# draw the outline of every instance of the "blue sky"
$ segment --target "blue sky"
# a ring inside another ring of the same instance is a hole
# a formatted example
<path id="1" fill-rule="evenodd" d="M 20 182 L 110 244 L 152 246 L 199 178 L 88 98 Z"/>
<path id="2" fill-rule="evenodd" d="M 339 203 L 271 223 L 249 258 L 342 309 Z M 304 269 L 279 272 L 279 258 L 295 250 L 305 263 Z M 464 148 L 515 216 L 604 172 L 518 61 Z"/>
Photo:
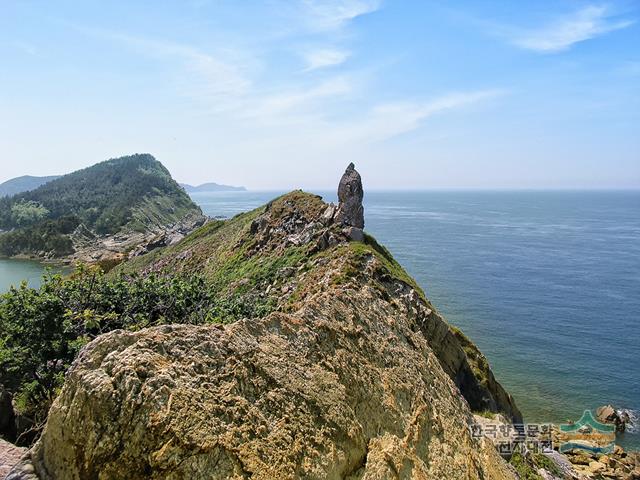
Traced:
<path id="1" fill-rule="evenodd" d="M 65 173 L 108 158 L 135 152 L 151 152 L 181 181 L 196 183 L 208 181 L 245 185 L 252 189 L 333 188 L 344 167 L 353 160 L 370 188 L 640 188 L 640 5 L 633 0 L 598 3 L 569 0 L 518 2 L 491 1 L 305 0 L 226 1 L 222 0 L 85 1 L 3 0 L 0 5 L 0 181 L 19 175 Z"/>

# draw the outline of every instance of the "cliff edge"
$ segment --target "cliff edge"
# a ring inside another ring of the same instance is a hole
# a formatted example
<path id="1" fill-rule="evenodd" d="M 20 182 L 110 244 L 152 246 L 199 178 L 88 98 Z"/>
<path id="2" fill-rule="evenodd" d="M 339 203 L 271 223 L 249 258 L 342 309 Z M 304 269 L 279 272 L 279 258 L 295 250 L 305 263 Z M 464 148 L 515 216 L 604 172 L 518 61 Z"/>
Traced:
<path id="1" fill-rule="evenodd" d="M 241 304 L 247 317 L 227 324 L 224 317 L 212 325 L 167 325 L 135 331 L 116 330 L 98 337 L 83 349 L 68 373 L 61 393 L 52 406 L 43 434 L 29 454 L 35 473 L 18 469 L 9 478 L 73 479 L 286 478 L 374 479 L 391 478 L 514 478 L 514 474 L 489 441 L 471 436 L 472 411 L 491 410 L 518 421 L 521 416 L 513 401 L 495 379 L 485 359 L 465 336 L 449 326 L 384 247 L 362 232 L 362 241 L 354 241 L 354 228 L 345 218 L 361 219 L 357 204 L 355 217 L 346 215 L 342 207 L 324 203 L 320 197 L 297 191 L 274 200 L 266 206 L 224 222 L 210 222 L 174 245 L 130 260 L 116 270 L 161 275 L 193 271 L 204 273 L 220 295 Z"/>

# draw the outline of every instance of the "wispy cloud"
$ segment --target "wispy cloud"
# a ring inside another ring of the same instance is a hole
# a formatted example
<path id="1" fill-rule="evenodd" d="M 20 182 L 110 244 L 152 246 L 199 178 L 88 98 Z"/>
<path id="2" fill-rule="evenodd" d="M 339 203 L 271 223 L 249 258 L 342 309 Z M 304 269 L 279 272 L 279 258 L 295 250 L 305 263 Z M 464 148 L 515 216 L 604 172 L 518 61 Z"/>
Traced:
<path id="1" fill-rule="evenodd" d="M 214 100 L 224 100 L 245 94 L 251 88 L 251 82 L 238 63 L 227 61 L 194 47 L 175 42 L 147 38 L 101 29 L 81 27 L 76 27 L 76 29 L 88 35 L 118 43 L 141 54 L 161 60 L 168 60 L 176 62 L 181 65 L 181 69 L 191 74 L 188 91 L 184 92 Z"/>
<path id="2" fill-rule="evenodd" d="M 540 28 L 520 32 L 513 37 L 513 43 L 522 48 L 544 53 L 553 53 L 567 50 L 574 44 L 591 39 L 610 32 L 626 28 L 635 22 L 628 20 L 615 20 L 610 14 L 606 6 L 598 6 L 592 5 L 582 9 L 569 16 L 557 20 Z"/>
<path id="3" fill-rule="evenodd" d="M 303 0 L 308 14 L 307 22 L 314 30 L 330 30 L 342 27 L 347 23 L 358 17 L 375 11 L 379 9 L 381 5 L 381 0 Z"/>
<path id="4" fill-rule="evenodd" d="M 381 141 L 418 129 L 426 119 L 435 115 L 450 111 L 461 109 L 465 107 L 505 95 L 507 91 L 498 89 L 476 91 L 452 93 L 441 96 L 426 102 L 419 102 L 413 103 L 401 102 L 382 104 L 374 107 L 365 118 L 353 123 L 349 128 L 343 128 L 346 142 L 356 141 L 367 142 Z"/>
<path id="5" fill-rule="evenodd" d="M 484 90 L 448 94 L 428 101 L 399 100 L 391 103 L 381 103 L 362 95 L 362 86 L 367 84 L 367 75 L 355 72 L 336 74 L 332 76 L 290 76 L 284 84 L 281 79 L 274 84 L 258 81 L 265 70 L 254 71 L 244 64 L 244 59 L 259 54 L 251 51 L 240 51 L 234 56 L 225 51 L 208 50 L 178 42 L 156 39 L 107 30 L 82 28 L 85 34 L 112 42 L 122 47 L 165 64 L 166 70 L 182 80 L 181 93 L 190 95 L 199 102 L 198 111 L 210 117 L 212 122 L 221 122 L 222 128 L 238 132 L 253 132 L 254 137 L 263 136 L 267 144 L 284 148 L 297 142 L 315 145 L 325 150 L 353 145 L 379 142 L 419 128 L 426 119 L 438 114 L 461 109 L 505 94 L 504 90 Z M 308 2 L 310 8 L 322 9 L 324 25 L 338 26 L 379 6 L 379 2 L 365 1 Z M 311 49 L 303 55 L 308 71 L 344 64 L 351 52 L 336 46 L 336 42 L 331 40 L 331 47 Z M 355 89 L 356 82 L 363 84 Z"/>
<path id="6" fill-rule="evenodd" d="M 272 121 L 279 117 L 287 115 L 294 111 L 298 112 L 310 109 L 319 100 L 324 100 L 334 97 L 348 95 L 352 90 L 352 84 L 349 78 L 343 77 L 337 77 L 325 81 L 315 86 L 305 89 L 290 89 L 274 95 L 258 95 L 248 99 L 248 104 L 244 106 L 243 111 L 239 112 L 241 116 L 255 118 Z M 295 121 L 300 121 L 299 116 Z"/>
<path id="7" fill-rule="evenodd" d="M 344 63 L 350 56 L 350 52 L 338 49 L 332 49 L 319 49 L 306 52 L 303 56 L 307 66 L 304 70 L 309 71 L 340 65 Z"/>

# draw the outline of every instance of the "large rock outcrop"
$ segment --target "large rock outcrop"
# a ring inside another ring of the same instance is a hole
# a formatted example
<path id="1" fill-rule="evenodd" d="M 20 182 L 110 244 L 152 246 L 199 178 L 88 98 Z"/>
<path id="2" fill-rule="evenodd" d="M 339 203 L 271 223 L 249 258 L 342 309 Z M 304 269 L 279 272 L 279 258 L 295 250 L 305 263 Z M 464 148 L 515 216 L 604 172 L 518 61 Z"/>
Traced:
<path id="1" fill-rule="evenodd" d="M 118 331 L 103 335 L 84 350 L 69 375 L 62 393 L 52 409 L 43 437 L 32 455 L 42 479 L 100 479 L 319 478 L 509 478 L 509 471 L 493 448 L 473 439 L 468 431 L 469 410 L 452 381 L 444 372 L 421 332 L 396 315 L 396 309 L 370 287 L 364 287 L 356 296 L 324 292 L 294 315 L 274 313 L 259 321 L 246 320 L 224 327 L 161 326 L 135 333 Z"/>
<path id="2" fill-rule="evenodd" d="M 339 183 L 338 190 L 338 197 L 339 203 L 338 207 L 337 220 L 344 225 L 361 229 L 364 229 L 364 209 L 362 204 L 364 196 L 363 188 L 360 174 L 356 171 L 353 163 L 350 163 L 342 177 Z"/>
<path id="3" fill-rule="evenodd" d="M 101 336 L 85 347 L 67 375 L 63 390 L 51 409 L 43 435 L 29 455 L 40 479 L 172 479 L 249 478 L 260 479 L 513 478 L 513 473 L 488 441 L 471 436 L 472 410 L 487 409 L 518 417 L 517 407 L 492 376 L 485 359 L 466 338 L 448 326 L 412 280 L 384 248 L 365 235 L 362 242 L 352 242 L 329 208 L 319 197 L 294 191 L 255 211 L 226 222 L 211 223 L 162 252 L 137 258 L 123 266 L 144 274 L 198 270 L 205 273 L 220 293 L 243 303 L 257 302 L 265 314 L 226 325 L 197 326 L 181 325 L 155 327 L 135 332 L 115 331 Z"/>

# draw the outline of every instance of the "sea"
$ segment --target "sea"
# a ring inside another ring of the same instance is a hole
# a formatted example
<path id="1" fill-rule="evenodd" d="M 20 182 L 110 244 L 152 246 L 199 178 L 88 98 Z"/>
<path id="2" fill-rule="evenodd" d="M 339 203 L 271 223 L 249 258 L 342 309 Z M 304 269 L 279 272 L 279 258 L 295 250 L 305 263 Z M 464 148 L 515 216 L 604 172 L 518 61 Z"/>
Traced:
<path id="1" fill-rule="evenodd" d="M 52 273 L 65 272 L 69 267 L 60 267 L 53 264 L 44 264 L 33 260 L 11 259 L 6 259 L 0 258 L 0 293 L 6 292 L 13 286 L 17 288 L 22 282 L 26 282 L 31 288 L 38 288 L 41 282 L 42 276 L 49 269 Z"/>
<path id="2" fill-rule="evenodd" d="M 626 448 L 640 449 L 640 242 L 640 191 L 365 191 L 365 229 L 387 247 L 404 268 L 419 282 L 428 297 L 448 322 L 461 328 L 485 353 L 497 378 L 512 395 L 529 423 L 560 423 L 579 419 L 584 411 L 607 403 L 630 411 L 636 424 L 617 441 Z M 199 192 L 191 195 L 207 215 L 227 218 L 262 205 L 284 192 L 248 192 Z M 35 286 L 40 266 L 32 263 L 0 260 L 0 289 L 27 277 Z M 328 201 L 337 201 L 335 192 L 317 191 Z"/>

